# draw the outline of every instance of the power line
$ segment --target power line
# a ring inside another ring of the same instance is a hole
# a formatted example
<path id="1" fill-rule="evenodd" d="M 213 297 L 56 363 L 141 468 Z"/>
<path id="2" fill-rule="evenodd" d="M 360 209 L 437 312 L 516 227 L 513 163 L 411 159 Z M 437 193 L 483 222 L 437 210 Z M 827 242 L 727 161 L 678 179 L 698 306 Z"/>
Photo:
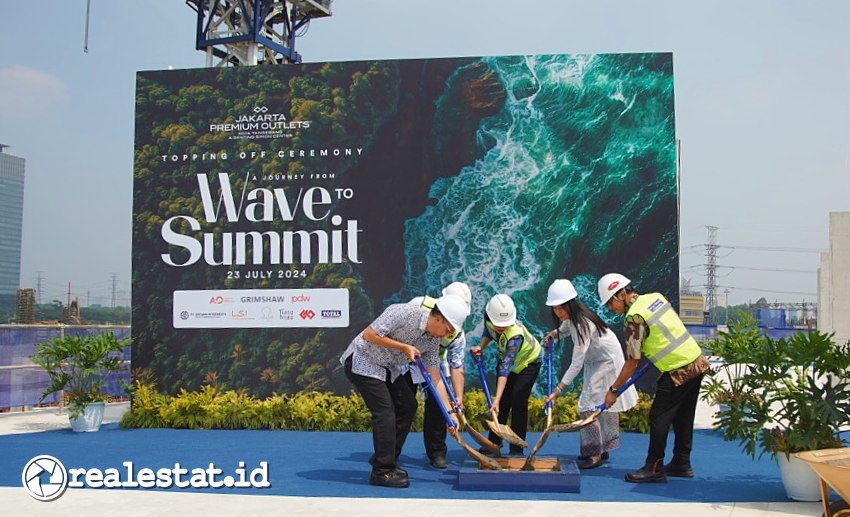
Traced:
<path id="1" fill-rule="evenodd" d="M 775 252 L 804 253 L 821 253 L 826 250 L 818 248 L 808 248 L 786 247 L 770 247 L 748 246 L 718 246 L 721 247 L 742 250 L 772 251 Z"/>
<path id="2" fill-rule="evenodd" d="M 725 268 L 746 270 L 755 271 L 783 272 L 794 273 L 817 274 L 816 270 L 787 269 L 779 268 L 763 268 L 744 266 L 722 265 L 716 265 L 716 268 Z M 698 265 L 687 266 L 688 269 L 697 270 L 706 266 L 703 264 L 696 264 Z"/>
<path id="3" fill-rule="evenodd" d="M 700 264 L 696 265 L 690 266 L 687 268 L 694 271 L 703 270 L 706 266 L 706 264 Z M 731 270 L 724 273 L 725 274 L 719 274 L 715 269 L 715 279 L 718 277 L 724 277 L 729 276 L 732 272 Z M 717 265 L 719 266 L 715 266 L 716 269 L 727 267 L 728 266 Z M 702 284 L 705 285 L 707 284 Z"/>
<path id="4" fill-rule="evenodd" d="M 819 248 L 792 247 L 762 246 L 744 246 L 722 245 L 717 245 L 718 248 L 724 248 L 734 250 L 748 250 L 767 251 L 778 252 L 801 253 L 821 253 L 826 250 Z M 705 244 L 697 244 L 688 246 L 680 248 L 683 252 L 687 251 L 690 252 L 704 249 Z"/>
<path id="5" fill-rule="evenodd" d="M 717 226 L 706 226 L 709 232 L 707 244 L 688 246 L 681 249 L 682 253 L 695 254 L 703 251 L 706 263 L 686 267 L 692 271 L 705 270 L 706 282 L 703 286 L 706 290 L 706 310 L 711 311 L 717 306 L 716 299 L 717 289 L 726 289 L 727 300 L 729 290 L 746 291 L 804 296 L 817 296 L 817 293 L 756 288 L 749 287 L 717 285 L 717 277 L 728 277 L 736 269 L 744 271 L 761 271 L 779 273 L 816 274 L 818 271 L 798 269 L 723 265 L 717 264 L 718 249 L 729 250 L 724 256 L 728 256 L 735 251 L 750 250 L 769 252 L 802 253 L 822 253 L 823 249 L 813 248 L 766 246 L 732 246 L 718 245 L 716 239 Z"/>
<path id="6" fill-rule="evenodd" d="M 779 268 L 761 268 L 738 266 L 721 266 L 723 267 L 727 267 L 735 269 L 747 270 L 758 271 L 781 272 L 796 273 L 815 274 L 818 272 L 815 270 L 785 269 Z"/>
<path id="7" fill-rule="evenodd" d="M 722 288 L 728 288 L 734 290 L 744 290 L 749 291 L 770 293 L 783 294 L 789 294 L 809 296 L 817 296 L 817 293 L 806 292 L 788 291 L 766 289 L 754 288 L 750 287 L 734 286 L 716 286 Z"/>

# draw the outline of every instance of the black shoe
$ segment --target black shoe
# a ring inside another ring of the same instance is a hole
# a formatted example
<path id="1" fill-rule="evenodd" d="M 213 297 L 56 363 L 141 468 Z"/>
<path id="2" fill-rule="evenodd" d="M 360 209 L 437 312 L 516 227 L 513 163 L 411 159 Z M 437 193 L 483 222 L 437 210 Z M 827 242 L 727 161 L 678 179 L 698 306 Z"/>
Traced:
<path id="1" fill-rule="evenodd" d="M 625 479 L 627 482 L 638 483 L 667 483 L 667 476 L 664 470 L 663 465 L 661 460 L 658 460 L 652 464 L 648 464 L 636 471 L 630 472 L 625 475 Z"/>
<path id="2" fill-rule="evenodd" d="M 493 456 L 495 454 L 491 450 L 487 448 L 482 446 L 478 450 L 481 454 L 489 456 Z"/>
<path id="3" fill-rule="evenodd" d="M 584 461 L 589 460 L 592 456 L 581 455 L 577 457 L 577 460 Z M 609 454 L 608 452 L 604 452 L 601 454 L 601 458 L 604 462 L 605 461 L 609 460 Z"/>
<path id="4" fill-rule="evenodd" d="M 435 456 L 430 459 L 430 464 L 433 468 L 440 469 L 446 469 L 448 466 L 448 464 L 445 456 Z"/>
<path id="5" fill-rule="evenodd" d="M 392 470 L 395 472 L 399 473 L 404 476 L 408 476 L 408 472 L 405 470 L 397 466 Z"/>
<path id="6" fill-rule="evenodd" d="M 395 488 L 405 488 L 409 487 L 409 480 L 407 475 L 400 469 L 382 473 L 371 472 L 369 482 L 371 485 Z"/>
<path id="7" fill-rule="evenodd" d="M 683 465 L 679 464 L 675 464 L 671 463 L 664 466 L 664 471 L 667 476 L 675 477 L 690 478 L 694 478 L 694 472 L 691 466 L 687 464 Z"/>
<path id="8" fill-rule="evenodd" d="M 590 469 L 598 467 L 602 465 L 603 461 L 602 457 L 600 456 L 595 458 L 593 457 L 588 457 L 587 459 L 580 461 L 577 465 L 579 469 Z"/>

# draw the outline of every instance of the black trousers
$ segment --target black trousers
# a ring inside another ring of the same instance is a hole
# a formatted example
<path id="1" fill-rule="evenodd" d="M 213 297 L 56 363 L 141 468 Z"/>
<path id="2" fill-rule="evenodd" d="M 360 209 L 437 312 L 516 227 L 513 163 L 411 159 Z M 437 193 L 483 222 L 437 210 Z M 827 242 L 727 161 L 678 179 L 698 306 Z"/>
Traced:
<path id="1" fill-rule="evenodd" d="M 511 421 L 510 427 L 520 438 L 525 439 L 528 426 L 528 401 L 533 387 L 537 379 L 541 366 L 541 362 L 537 361 L 530 364 L 519 373 L 509 373 L 503 395 L 499 402 L 498 413 L 498 421 L 502 424 L 507 424 L 509 416 Z M 490 431 L 489 438 L 495 445 L 501 445 L 503 439 Z M 511 444 L 509 448 L 511 453 L 522 453 L 522 448 Z"/>
<path id="2" fill-rule="evenodd" d="M 649 413 L 650 427 L 649 449 L 646 464 L 651 465 L 658 461 L 664 459 L 669 430 L 672 426 L 675 435 L 672 462 L 676 465 L 690 465 L 690 455 L 692 448 L 694 420 L 702 380 L 704 375 L 700 375 L 679 386 L 674 386 L 669 373 L 663 373 L 659 379 L 654 400 Z"/>
<path id="3" fill-rule="evenodd" d="M 435 399 L 431 393 L 426 390 L 425 395 L 424 415 L 423 424 L 423 439 L 426 452 L 428 458 L 433 459 L 440 456 L 445 457 L 447 452 L 446 440 L 447 434 L 447 423 Z"/>
<path id="4" fill-rule="evenodd" d="M 374 454 L 370 460 L 375 474 L 385 474 L 396 468 L 397 459 L 401 452 L 415 416 L 418 404 L 415 395 L 412 381 L 409 373 L 396 378 L 395 382 L 390 382 L 389 370 L 384 381 L 356 374 L 351 371 L 352 358 L 350 357 L 345 361 L 344 372 L 360 393 L 372 415 L 372 427 Z"/>

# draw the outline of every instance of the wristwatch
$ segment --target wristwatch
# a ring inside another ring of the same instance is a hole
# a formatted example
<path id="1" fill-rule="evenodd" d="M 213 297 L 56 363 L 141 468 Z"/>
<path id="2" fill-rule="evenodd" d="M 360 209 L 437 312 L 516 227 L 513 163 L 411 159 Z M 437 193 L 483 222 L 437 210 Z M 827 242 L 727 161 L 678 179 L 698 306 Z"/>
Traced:
<path id="1" fill-rule="evenodd" d="M 618 389 L 614 387 L 613 388 L 613 385 L 609 387 L 609 391 L 614 394 L 618 394 Z"/>

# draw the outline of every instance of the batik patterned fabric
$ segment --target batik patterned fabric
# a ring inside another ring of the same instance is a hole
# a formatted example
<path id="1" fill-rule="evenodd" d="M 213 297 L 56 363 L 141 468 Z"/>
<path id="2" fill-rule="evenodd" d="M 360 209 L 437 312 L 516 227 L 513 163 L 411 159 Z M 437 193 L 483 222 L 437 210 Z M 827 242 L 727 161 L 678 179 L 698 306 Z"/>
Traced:
<path id="1" fill-rule="evenodd" d="M 583 456 L 599 456 L 603 453 L 618 448 L 620 444 L 619 429 L 619 413 L 604 411 L 600 415 L 596 421 L 580 430 L 580 454 Z M 591 412 L 583 412 L 579 414 L 583 418 L 588 416 Z"/>

